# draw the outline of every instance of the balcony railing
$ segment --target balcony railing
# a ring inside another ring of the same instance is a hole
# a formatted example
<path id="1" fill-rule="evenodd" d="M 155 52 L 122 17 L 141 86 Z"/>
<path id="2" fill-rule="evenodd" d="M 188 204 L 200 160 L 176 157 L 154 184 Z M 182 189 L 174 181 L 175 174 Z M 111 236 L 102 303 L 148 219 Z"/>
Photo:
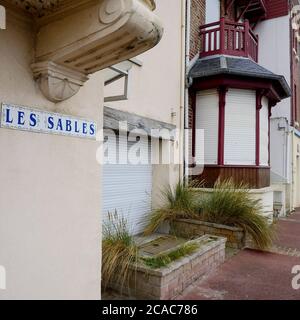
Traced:
<path id="1" fill-rule="evenodd" d="M 255 35 L 251 29 L 248 21 L 241 23 L 237 23 L 225 20 L 223 17 L 220 21 L 204 25 L 200 29 L 201 43 L 200 58 L 218 54 L 223 54 L 250 58 L 257 62 L 258 60 L 258 36 Z"/>

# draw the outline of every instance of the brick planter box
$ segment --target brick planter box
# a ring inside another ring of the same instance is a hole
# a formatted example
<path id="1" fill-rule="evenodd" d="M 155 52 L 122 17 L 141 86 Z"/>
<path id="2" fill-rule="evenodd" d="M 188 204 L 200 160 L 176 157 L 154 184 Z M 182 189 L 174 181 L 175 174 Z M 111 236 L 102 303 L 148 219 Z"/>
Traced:
<path id="1" fill-rule="evenodd" d="M 173 262 L 167 267 L 159 269 L 152 269 L 143 265 L 138 265 L 137 268 L 132 269 L 129 281 L 122 285 L 115 281 L 111 281 L 110 288 L 127 295 L 138 299 L 161 300 L 169 300 L 173 299 L 181 293 L 196 280 L 202 277 L 222 264 L 225 260 L 225 247 L 226 239 L 207 235 L 194 240 L 199 242 L 199 248 L 195 253 Z"/>
<path id="2" fill-rule="evenodd" d="M 239 249 L 244 249 L 246 240 L 245 233 L 242 229 L 234 227 L 206 222 L 202 221 L 187 219 L 189 220 L 177 220 L 171 223 L 171 228 L 170 233 L 179 237 L 192 238 L 200 236 L 205 234 L 209 234 L 213 235 L 227 238 L 226 246 L 230 248 Z"/>

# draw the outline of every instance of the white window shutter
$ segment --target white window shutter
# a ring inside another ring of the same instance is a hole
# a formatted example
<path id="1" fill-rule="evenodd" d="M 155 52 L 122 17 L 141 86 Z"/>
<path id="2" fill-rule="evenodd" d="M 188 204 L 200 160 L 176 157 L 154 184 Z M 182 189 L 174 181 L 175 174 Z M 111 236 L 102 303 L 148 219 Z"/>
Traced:
<path id="1" fill-rule="evenodd" d="M 197 95 L 196 104 L 196 129 L 204 130 L 204 159 L 205 164 L 218 164 L 218 140 L 219 108 L 219 101 L 218 94 L 217 90 L 207 90 L 203 91 Z M 196 142 L 196 154 L 203 151 L 198 149 L 202 145 L 201 141 Z"/>
<path id="2" fill-rule="evenodd" d="M 256 165 L 256 92 L 252 90 L 229 89 L 226 97 L 225 116 L 225 144 L 224 159 L 225 165 Z"/>

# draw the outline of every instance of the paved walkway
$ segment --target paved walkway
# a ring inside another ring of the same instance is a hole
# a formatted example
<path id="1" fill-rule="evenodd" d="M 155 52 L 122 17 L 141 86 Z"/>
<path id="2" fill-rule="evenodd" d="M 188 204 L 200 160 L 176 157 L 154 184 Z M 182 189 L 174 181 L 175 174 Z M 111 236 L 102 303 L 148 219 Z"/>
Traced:
<path id="1" fill-rule="evenodd" d="M 291 272 L 292 268 L 296 265 L 300 265 L 300 211 L 296 211 L 298 212 L 286 219 L 281 219 L 278 223 L 278 238 L 275 242 L 274 248 L 269 252 L 261 252 L 253 250 L 244 250 L 225 262 L 216 272 L 197 282 L 187 289 L 178 299 L 205 300 L 247 300 L 251 299 L 260 300 L 300 300 L 300 290 L 293 290 L 291 283 L 294 276 Z"/>

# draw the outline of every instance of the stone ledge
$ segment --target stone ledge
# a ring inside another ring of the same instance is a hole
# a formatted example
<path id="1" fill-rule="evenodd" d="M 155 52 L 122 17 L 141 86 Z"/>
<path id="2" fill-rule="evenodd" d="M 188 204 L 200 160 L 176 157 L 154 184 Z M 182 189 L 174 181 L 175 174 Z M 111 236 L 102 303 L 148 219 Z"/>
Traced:
<path id="1" fill-rule="evenodd" d="M 177 221 L 194 224 L 199 225 L 203 225 L 211 227 L 221 228 L 227 230 L 234 231 L 232 232 L 240 231 L 238 232 L 243 232 L 243 229 L 236 227 L 232 227 L 230 226 L 213 223 L 208 222 L 204 221 L 197 220 L 191 219 L 179 219 L 175 221 Z"/>
<path id="2" fill-rule="evenodd" d="M 179 220 L 176 220 L 171 223 L 171 234 L 181 237 L 190 238 L 207 234 L 223 237 L 227 238 L 227 247 L 235 249 L 241 249 L 245 247 L 245 232 L 240 228 L 223 225 L 196 220 L 188 219 L 183 219 Z"/>

